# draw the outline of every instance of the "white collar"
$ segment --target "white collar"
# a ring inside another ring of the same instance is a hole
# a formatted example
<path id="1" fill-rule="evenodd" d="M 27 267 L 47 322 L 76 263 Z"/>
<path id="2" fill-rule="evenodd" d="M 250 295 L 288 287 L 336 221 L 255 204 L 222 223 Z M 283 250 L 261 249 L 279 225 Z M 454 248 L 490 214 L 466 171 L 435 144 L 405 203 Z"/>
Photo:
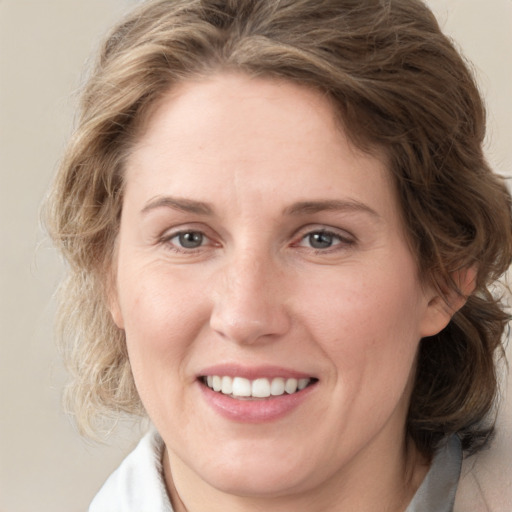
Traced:
<path id="1" fill-rule="evenodd" d="M 135 449 L 124 460 L 121 464 L 107 480 L 93 500 L 89 508 L 89 512 L 172 512 L 172 508 L 167 494 L 162 472 L 162 459 L 164 444 L 160 436 L 155 430 L 151 430 L 141 440 Z"/>

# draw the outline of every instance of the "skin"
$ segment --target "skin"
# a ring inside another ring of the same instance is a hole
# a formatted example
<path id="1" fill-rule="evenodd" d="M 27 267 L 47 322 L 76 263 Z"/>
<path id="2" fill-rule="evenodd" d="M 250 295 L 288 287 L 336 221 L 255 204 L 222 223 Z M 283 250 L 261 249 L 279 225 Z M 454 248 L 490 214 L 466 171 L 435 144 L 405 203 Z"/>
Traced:
<path id="1" fill-rule="evenodd" d="M 330 103 L 318 93 L 294 84 L 221 73 L 206 79 L 184 83 L 165 96 L 155 108 L 126 165 L 126 186 L 116 259 L 116 290 L 110 299 L 114 322 L 124 330 L 133 373 L 142 402 L 165 442 L 164 476 L 175 510 L 351 511 L 404 510 L 428 469 L 405 435 L 405 423 L 419 340 L 442 330 L 451 315 L 434 290 L 422 283 L 405 237 L 401 217 L 385 158 L 360 152 L 348 140 L 335 119 Z M 289 368 L 318 378 L 318 382 L 301 404 L 279 419 L 255 424 L 232 421 L 218 414 L 204 399 L 197 377 L 206 366 L 226 363 L 247 367 L 273 365 Z M 181 246 L 178 232 L 196 233 L 203 241 L 193 249 Z M 327 231 L 328 248 L 314 247 L 312 234 Z M 304 202 L 315 202 L 315 208 L 305 208 Z"/>

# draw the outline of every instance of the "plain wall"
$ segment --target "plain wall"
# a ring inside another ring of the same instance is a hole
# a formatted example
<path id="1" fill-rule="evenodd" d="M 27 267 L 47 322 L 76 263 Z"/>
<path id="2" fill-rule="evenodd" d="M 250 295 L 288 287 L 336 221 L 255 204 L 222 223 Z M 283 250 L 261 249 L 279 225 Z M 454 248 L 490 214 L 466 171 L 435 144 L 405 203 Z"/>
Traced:
<path id="1" fill-rule="evenodd" d="M 80 83 L 84 62 L 108 26 L 135 1 L 127 0 L 0 0 L 0 226 L 1 231 L 0 274 L 1 297 L 0 318 L 0 512 L 76 512 L 85 510 L 92 496 L 140 435 L 139 430 L 123 424 L 108 446 L 90 444 L 81 439 L 59 406 L 65 375 L 53 340 L 52 327 L 54 308 L 53 293 L 64 268 L 39 227 L 39 208 L 71 129 L 76 91 Z M 489 110 L 489 133 L 487 151 L 490 160 L 500 173 L 512 176 L 512 0 L 430 0 L 443 26 L 457 41 L 474 64 Z M 493 471 L 510 473 L 511 441 L 505 441 L 511 411 L 500 417 L 501 432 L 491 452 L 482 455 L 484 470 L 493 478 Z M 496 452 L 501 464 L 488 464 Z"/>

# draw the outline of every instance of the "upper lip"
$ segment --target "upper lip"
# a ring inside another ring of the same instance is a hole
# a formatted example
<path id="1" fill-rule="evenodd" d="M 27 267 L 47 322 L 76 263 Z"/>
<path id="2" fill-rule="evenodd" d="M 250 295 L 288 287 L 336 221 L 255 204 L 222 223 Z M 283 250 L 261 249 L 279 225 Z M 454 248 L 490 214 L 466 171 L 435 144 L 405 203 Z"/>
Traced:
<path id="1" fill-rule="evenodd" d="M 251 380 L 259 378 L 268 378 L 268 379 L 280 377 L 285 379 L 292 378 L 298 379 L 307 378 L 315 378 L 314 375 L 288 368 L 273 365 L 247 366 L 227 363 L 206 367 L 199 372 L 198 377 L 213 376 L 221 376 L 242 377 Z"/>

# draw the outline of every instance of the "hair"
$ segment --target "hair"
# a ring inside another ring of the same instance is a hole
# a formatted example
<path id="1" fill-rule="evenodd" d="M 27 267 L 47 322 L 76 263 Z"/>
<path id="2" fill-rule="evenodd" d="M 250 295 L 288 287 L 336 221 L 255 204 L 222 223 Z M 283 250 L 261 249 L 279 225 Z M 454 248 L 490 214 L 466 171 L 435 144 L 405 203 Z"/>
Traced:
<path id="1" fill-rule="evenodd" d="M 93 434 L 103 418 L 122 413 L 145 414 L 131 374 L 124 335 L 111 318 L 107 301 L 123 199 L 123 167 L 153 106 L 178 83 L 224 71 L 271 79 L 287 80 L 319 91 L 330 99 L 352 142 L 364 151 L 383 150 L 387 156 L 412 251 L 423 279 L 436 285 L 443 294 L 459 293 L 456 276 L 467 269 L 476 269 L 475 290 L 441 333 L 420 342 L 415 382 L 405 428 L 423 454 L 431 455 L 442 438 L 458 432 L 465 449 L 476 450 L 487 440 L 493 426 L 486 421 L 497 397 L 496 359 L 502 348 L 502 336 L 508 319 L 502 299 L 492 294 L 493 284 L 509 267 L 512 251 L 511 200 L 502 179 L 491 172 L 482 151 L 485 128 L 485 110 L 472 74 L 454 44 L 442 33 L 432 12 L 419 0 L 157 0 L 144 3 L 127 16 L 108 36 L 82 94 L 76 129 L 61 164 L 46 206 L 48 230 L 69 264 L 68 277 L 62 288 L 58 328 L 72 379 L 67 392 L 68 402 L 83 433 Z"/>

